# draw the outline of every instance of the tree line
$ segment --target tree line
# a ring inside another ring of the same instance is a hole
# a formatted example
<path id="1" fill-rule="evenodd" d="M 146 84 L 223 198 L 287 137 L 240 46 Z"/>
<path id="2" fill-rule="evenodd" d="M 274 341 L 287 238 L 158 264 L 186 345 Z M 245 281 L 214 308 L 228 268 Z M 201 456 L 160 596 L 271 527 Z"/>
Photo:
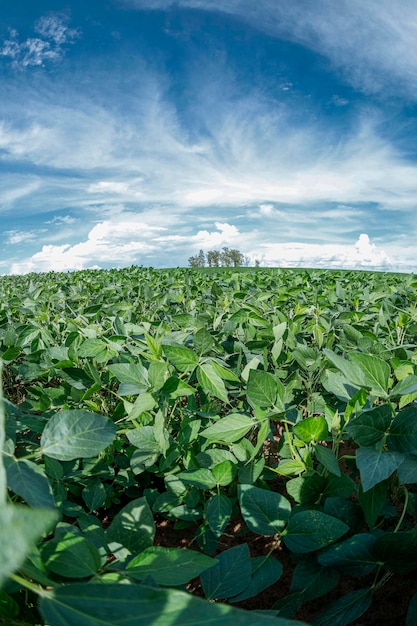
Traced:
<path id="1" fill-rule="evenodd" d="M 244 265 L 248 265 L 249 261 L 245 255 L 237 249 L 230 249 L 227 247 L 223 247 L 221 251 L 215 250 L 210 250 L 205 253 L 201 248 L 197 255 L 189 257 L 188 261 L 189 267 L 198 268 L 207 266 L 210 267 L 236 267 Z"/>

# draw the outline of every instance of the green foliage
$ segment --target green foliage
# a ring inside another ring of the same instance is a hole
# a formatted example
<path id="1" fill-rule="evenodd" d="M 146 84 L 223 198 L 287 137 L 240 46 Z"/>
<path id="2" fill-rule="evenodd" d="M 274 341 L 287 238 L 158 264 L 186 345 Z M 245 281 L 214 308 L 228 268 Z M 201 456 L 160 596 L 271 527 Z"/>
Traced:
<path id="1" fill-rule="evenodd" d="M 225 625 L 267 623 L 286 626 L 304 603 L 323 595 L 324 611 L 312 617 L 312 624 L 346 626 L 372 610 L 375 593 L 391 576 L 416 576 L 417 524 L 417 280 L 412 276 L 318 271 L 235 270 L 230 249 L 206 258 L 212 271 L 131 269 L 0 278 L 0 350 L 5 398 L 0 398 L 0 570 L 0 620 L 73 625 L 136 623 L 138 614 L 146 624 L 202 623 Z M 278 601 L 272 594 L 266 613 L 255 614 L 229 606 L 260 595 L 282 576 L 281 550 L 287 551 L 293 570 L 289 593 Z M 190 548 L 162 545 L 158 533 L 162 523 L 191 533 Z M 359 578 L 357 588 L 329 603 L 324 598 L 344 576 Z M 249 547 L 260 538 L 270 546 L 264 555 L 251 556 Z M 237 520 L 243 527 L 232 548 L 226 546 Z M 204 601 L 183 588 L 192 581 L 206 597 Z M 415 596 L 408 609 L 407 626 L 416 620 Z"/>

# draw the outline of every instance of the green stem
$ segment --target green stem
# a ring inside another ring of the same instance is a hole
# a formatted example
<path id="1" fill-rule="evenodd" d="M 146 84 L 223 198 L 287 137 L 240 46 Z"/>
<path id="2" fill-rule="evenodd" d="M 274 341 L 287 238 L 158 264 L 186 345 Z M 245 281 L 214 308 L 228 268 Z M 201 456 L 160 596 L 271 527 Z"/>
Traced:
<path id="1" fill-rule="evenodd" d="M 408 505 L 409 498 L 409 494 L 407 489 L 404 485 L 404 493 L 405 497 L 403 509 L 400 517 L 396 526 L 394 530 L 394 532 L 398 532 L 401 526 L 405 516 Z"/>
<path id="2" fill-rule="evenodd" d="M 48 592 L 41 587 L 37 586 L 24 578 L 16 574 L 12 574 L 11 573 L 10 578 L 19 584 L 23 587 L 35 593 L 40 596 L 46 596 Z"/>

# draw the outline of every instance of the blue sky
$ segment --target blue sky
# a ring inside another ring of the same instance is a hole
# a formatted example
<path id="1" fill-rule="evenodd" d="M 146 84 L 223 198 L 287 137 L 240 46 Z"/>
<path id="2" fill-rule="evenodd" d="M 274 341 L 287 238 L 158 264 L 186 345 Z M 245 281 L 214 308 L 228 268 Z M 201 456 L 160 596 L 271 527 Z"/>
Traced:
<path id="1" fill-rule="evenodd" d="M 146 265 L 157 267 L 187 266 L 188 258 L 199 251 L 234 247 L 265 266 L 362 268 L 395 271 L 417 271 L 417 4 L 408 0 L 229 0 L 89 0 L 84 1 L 16 0 L 0 5 L 0 274 Z"/>

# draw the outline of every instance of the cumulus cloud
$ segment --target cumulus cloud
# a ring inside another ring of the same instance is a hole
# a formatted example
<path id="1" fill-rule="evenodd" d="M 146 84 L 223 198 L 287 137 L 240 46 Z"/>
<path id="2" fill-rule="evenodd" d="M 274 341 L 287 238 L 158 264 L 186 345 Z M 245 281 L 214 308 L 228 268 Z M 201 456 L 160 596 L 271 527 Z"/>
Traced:
<path id="1" fill-rule="evenodd" d="M 187 259 L 188 255 L 201 248 L 206 249 L 219 248 L 230 245 L 234 245 L 242 239 L 238 229 L 232 224 L 216 222 L 214 231 L 200 230 L 194 235 L 169 234 L 167 228 L 146 223 L 138 215 L 125 213 L 100 222 L 91 229 L 86 240 L 73 245 L 66 243 L 59 245 L 45 245 L 29 258 L 11 265 L 11 274 L 22 274 L 30 272 L 64 271 L 107 266 L 123 266 L 140 263 L 145 259 L 147 263 L 159 264 L 163 258 L 163 266 L 174 266 L 178 263 L 173 259 L 183 255 L 183 262 Z"/>
<path id="2" fill-rule="evenodd" d="M 23 69 L 30 67 L 43 66 L 50 61 L 58 61 L 63 55 L 65 50 L 65 46 L 73 43 L 80 35 L 79 31 L 68 26 L 69 19 L 68 16 L 59 14 L 53 14 L 41 17 L 34 25 L 34 30 L 40 37 L 30 37 L 24 40 L 20 39 L 17 29 L 10 29 L 9 33 L 9 37 L 4 40 L 0 49 L 0 55 L 9 59 L 13 67 Z"/>
<path id="3" fill-rule="evenodd" d="M 367 269 L 388 271 L 398 269 L 401 264 L 397 259 L 393 259 L 383 250 L 370 241 L 369 236 L 363 233 L 359 237 L 355 244 L 311 244 L 298 242 L 276 243 L 268 243 L 261 246 L 260 254 L 250 253 L 249 255 L 252 260 L 257 259 L 265 266 L 289 267 L 305 267 L 339 269 Z"/>

